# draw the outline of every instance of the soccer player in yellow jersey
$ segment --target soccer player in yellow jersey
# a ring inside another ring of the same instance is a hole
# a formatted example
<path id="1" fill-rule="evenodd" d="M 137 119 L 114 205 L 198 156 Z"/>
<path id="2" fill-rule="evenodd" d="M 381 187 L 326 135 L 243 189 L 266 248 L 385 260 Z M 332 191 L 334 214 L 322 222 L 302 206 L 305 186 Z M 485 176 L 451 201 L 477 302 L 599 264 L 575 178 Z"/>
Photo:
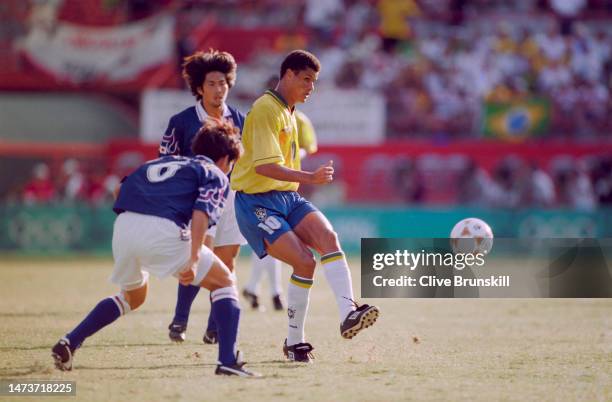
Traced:
<path id="1" fill-rule="evenodd" d="M 286 310 L 282 300 L 281 269 L 281 262 L 269 255 L 261 259 L 253 252 L 251 272 L 249 279 L 245 285 L 242 293 L 253 309 L 263 311 L 264 307 L 259 302 L 259 293 L 258 289 L 260 281 L 265 273 L 269 280 L 269 288 L 273 306 L 275 311 L 281 311 Z M 306 115 L 298 110 L 294 110 L 294 114 L 296 119 L 298 134 L 298 141 L 300 156 L 302 160 L 308 155 L 314 154 L 318 150 L 317 143 L 316 133 L 312 123 Z M 279 80 L 277 75 L 273 75 L 267 82 L 265 88 L 270 89 L 276 88 Z"/>
<path id="2" fill-rule="evenodd" d="M 349 339 L 375 322 L 379 314 L 378 307 L 366 305 L 357 306 L 354 299 L 349 267 L 336 235 L 330 223 L 320 211 L 296 192 L 300 183 L 325 184 L 332 182 L 334 172 L 332 161 L 313 172 L 301 171 L 297 126 L 294 111 L 296 104 L 305 101 L 313 90 L 320 70 L 320 63 L 314 55 L 301 49 L 288 54 L 281 66 L 279 83 L 275 90 L 269 90 L 254 103 L 246 119 L 242 137 L 244 153 L 235 165 L 231 178 L 231 186 L 236 192 L 235 204 L 236 216 L 241 233 L 260 258 L 270 255 L 290 265 L 293 269 L 287 295 L 289 327 L 283 350 L 289 360 L 304 362 L 310 362 L 313 346 L 305 342 L 304 325 L 309 302 L 309 294 L 313 281 L 316 260 L 310 248 L 319 253 L 326 278 L 335 295 L 340 314 L 340 332 L 343 337 Z"/>

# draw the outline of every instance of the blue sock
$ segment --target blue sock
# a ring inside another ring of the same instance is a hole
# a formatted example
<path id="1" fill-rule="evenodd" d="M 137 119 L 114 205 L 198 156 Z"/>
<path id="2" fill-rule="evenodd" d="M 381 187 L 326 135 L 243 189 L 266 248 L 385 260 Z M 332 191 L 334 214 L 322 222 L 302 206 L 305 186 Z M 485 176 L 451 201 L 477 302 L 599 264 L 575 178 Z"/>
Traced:
<path id="1" fill-rule="evenodd" d="M 177 303 L 175 309 L 175 315 L 172 322 L 182 323 L 187 324 L 192 304 L 201 287 L 190 285 L 185 286 L 180 284 L 178 286 L 177 299 Z"/>
<path id="2" fill-rule="evenodd" d="M 70 342 L 71 347 L 74 349 L 80 347 L 84 340 L 97 332 L 104 327 L 112 323 L 123 314 L 124 306 L 117 296 L 102 299 L 77 327 L 72 330 L 66 337 Z"/>
<path id="3" fill-rule="evenodd" d="M 212 306 L 212 294 L 210 298 L 211 308 L 209 314 L 207 326 L 206 331 L 212 331 L 216 332 L 217 331 L 217 327 L 214 317 L 213 319 Z"/>
<path id="4" fill-rule="evenodd" d="M 212 298 L 212 315 L 217 325 L 219 348 L 219 354 L 218 361 L 224 365 L 232 365 L 236 363 L 236 347 L 238 328 L 240 316 L 240 308 L 238 302 L 237 290 L 233 287 L 226 287 L 211 292 Z"/>

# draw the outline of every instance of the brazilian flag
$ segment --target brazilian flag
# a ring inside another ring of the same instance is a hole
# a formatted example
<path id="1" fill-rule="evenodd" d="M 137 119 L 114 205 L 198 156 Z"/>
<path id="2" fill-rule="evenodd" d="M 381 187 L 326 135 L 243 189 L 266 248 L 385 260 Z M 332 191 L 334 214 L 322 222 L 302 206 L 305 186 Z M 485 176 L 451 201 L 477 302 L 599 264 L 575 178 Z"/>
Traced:
<path id="1" fill-rule="evenodd" d="M 484 132 L 486 136 L 493 137 L 514 142 L 519 142 L 527 138 L 547 132 L 550 122 L 550 104 L 546 99 L 538 98 L 532 98 L 513 102 L 502 103 L 486 102 L 484 106 Z"/>

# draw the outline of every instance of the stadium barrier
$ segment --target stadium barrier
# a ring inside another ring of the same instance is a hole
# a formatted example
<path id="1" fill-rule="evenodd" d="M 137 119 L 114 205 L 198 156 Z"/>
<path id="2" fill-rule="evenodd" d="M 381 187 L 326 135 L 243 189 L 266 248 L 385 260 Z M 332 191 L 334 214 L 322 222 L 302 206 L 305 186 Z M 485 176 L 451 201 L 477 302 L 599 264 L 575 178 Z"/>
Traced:
<path id="1" fill-rule="evenodd" d="M 476 216 L 488 222 L 493 229 L 496 237 L 524 238 L 529 237 L 541 238 L 612 237 L 612 209 L 601 209 L 590 212 L 563 210 L 540 210 L 534 209 L 512 210 L 493 210 L 470 208 L 447 208 L 443 209 L 376 206 L 329 207 L 324 210 L 338 233 L 345 251 L 352 254 L 360 252 L 361 238 L 393 237 L 404 238 L 448 237 L 451 227 L 462 218 Z M 0 251 L 32 255 L 63 255 L 75 253 L 110 255 L 114 214 L 110 206 L 68 205 L 25 206 L 24 205 L 0 205 Z"/>

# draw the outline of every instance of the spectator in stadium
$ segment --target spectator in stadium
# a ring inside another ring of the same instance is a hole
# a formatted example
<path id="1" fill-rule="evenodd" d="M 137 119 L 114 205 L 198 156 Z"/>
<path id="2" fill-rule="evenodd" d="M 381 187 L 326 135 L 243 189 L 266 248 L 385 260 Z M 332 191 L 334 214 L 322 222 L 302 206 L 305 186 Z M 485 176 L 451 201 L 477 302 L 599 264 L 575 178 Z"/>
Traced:
<path id="1" fill-rule="evenodd" d="M 35 165 L 32 171 L 32 176 L 29 182 L 24 187 L 22 197 L 24 203 L 29 204 L 48 203 L 54 200 L 56 196 L 55 185 L 51 179 L 49 166 L 45 163 L 40 162 Z"/>
<path id="2" fill-rule="evenodd" d="M 462 205 L 483 206 L 487 206 L 490 198 L 489 193 L 493 185 L 488 175 L 471 157 L 466 164 L 464 170 L 459 176 L 457 182 L 457 202 Z"/>
<path id="3" fill-rule="evenodd" d="M 377 6 L 380 17 L 380 30 L 383 41 L 383 50 L 388 53 L 393 53 L 399 44 L 412 38 L 413 33 L 410 26 L 409 18 L 415 17 L 420 14 L 420 9 L 416 1 L 412 0 L 379 0 Z"/>
<path id="4" fill-rule="evenodd" d="M 416 165 L 410 159 L 404 159 L 397 164 L 395 174 L 396 188 L 403 201 L 410 204 L 418 204 L 422 203 L 425 197 L 425 186 L 423 178 Z"/>
<path id="5" fill-rule="evenodd" d="M 495 171 L 493 179 L 494 185 L 491 186 L 492 190 L 490 194 L 490 200 L 493 207 L 510 208 L 516 208 L 520 206 L 521 196 L 521 190 L 518 181 L 518 175 L 521 168 L 522 161 L 514 157 L 510 157 L 503 160 L 499 165 Z"/>
<path id="6" fill-rule="evenodd" d="M 81 164 L 75 159 L 71 158 L 63 162 L 59 182 L 61 194 L 64 200 L 70 202 L 86 199 L 85 193 L 88 185 L 86 176 L 82 171 Z"/>
<path id="7" fill-rule="evenodd" d="M 612 157 L 606 157 L 599 160 L 593 173 L 594 181 L 594 188 L 599 204 L 608 206 L 612 205 Z"/>
<path id="8" fill-rule="evenodd" d="M 525 166 L 525 175 L 523 188 L 523 192 L 521 196 L 521 201 L 523 206 L 541 207 L 545 208 L 554 206 L 556 196 L 554 183 L 549 174 L 545 171 L 535 162 L 532 162 Z"/>

